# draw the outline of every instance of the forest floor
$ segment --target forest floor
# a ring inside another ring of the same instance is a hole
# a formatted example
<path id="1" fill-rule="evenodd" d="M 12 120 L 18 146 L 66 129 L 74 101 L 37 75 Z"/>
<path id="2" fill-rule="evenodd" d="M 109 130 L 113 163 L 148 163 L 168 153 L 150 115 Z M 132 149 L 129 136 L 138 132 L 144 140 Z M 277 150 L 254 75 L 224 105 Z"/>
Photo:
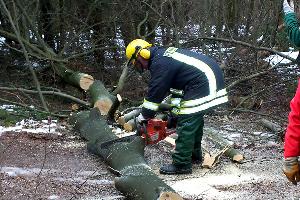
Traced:
<path id="1" fill-rule="evenodd" d="M 76 136 L 66 122 L 58 122 L 56 126 L 49 124 L 49 129 L 35 132 L 25 129 L 6 131 L 0 129 L 0 148 L 1 152 L 0 159 L 0 199 L 14 200 L 33 199 L 100 199 L 106 200 L 117 199 L 126 199 L 114 186 L 114 175 L 110 173 L 102 159 L 88 153 L 85 141 Z M 145 150 L 145 157 L 154 172 L 186 199 L 196 200 L 225 199 L 300 199 L 299 187 L 291 184 L 287 181 L 282 172 L 282 164 L 283 144 L 279 136 L 259 124 L 257 117 L 248 113 L 242 113 L 223 117 L 211 115 L 205 118 L 205 127 L 213 128 L 227 139 L 233 142 L 235 147 L 244 154 L 245 160 L 240 164 L 235 163 L 223 155 L 212 169 L 206 169 L 198 165 L 193 166 L 193 173 L 189 175 L 159 175 L 159 169 L 160 165 L 171 161 L 172 146 L 164 141 L 155 145 L 147 146 Z M 216 150 L 204 135 L 203 145 L 211 154 Z M 34 130 L 38 130 L 39 124 L 34 124 Z"/>

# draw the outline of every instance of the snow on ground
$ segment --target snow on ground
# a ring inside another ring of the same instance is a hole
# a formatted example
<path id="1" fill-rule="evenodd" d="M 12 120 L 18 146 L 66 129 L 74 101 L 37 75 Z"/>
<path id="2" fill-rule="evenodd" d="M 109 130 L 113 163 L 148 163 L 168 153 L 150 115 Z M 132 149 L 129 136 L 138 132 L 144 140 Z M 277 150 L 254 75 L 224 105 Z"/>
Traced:
<path id="1" fill-rule="evenodd" d="M 278 63 L 287 64 L 285 63 L 290 63 L 291 61 L 276 54 L 277 55 L 271 55 L 268 57 L 264 59 L 264 60 L 268 62 L 273 66 L 277 65 Z M 297 52 L 290 50 L 292 51 L 286 52 L 280 52 L 286 55 L 291 57 L 292 58 L 296 59 L 299 53 L 297 50 Z"/>
<path id="2" fill-rule="evenodd" d="M 60 131 L 62 130 L 60 129 L 65 129 L 65 127 L 61 125 L 58 125 L 57 120 L 53 120 L 49 118 L 45 120 L 37 121 L 30 119 L 24 119 L 19 122 L 16 123 L 15 126 L 7 127 L 0 126 L 0 135 L 5 132 L 19 132 L 38 133 L 45 133 L 49 134 L 50 133 L 54 134 L 61 135 Z M 14 105 L 2 105 L 1 107 L 0 105 L 0 109 L 4 109 L 7 111 L 12 112 L 15 107 Z"/>
<path id="3" fill-rule="evenodd" d="M 16 123 L 15 126 L 10 127 L 6 127 L 0 126 L 0 135 L 5 132 L 19 132 L 38 133 L 51 133 L 59 135 L 61 134 L 58 130 L 64 129 L 66 127 L 57 124 L 57 120 L 47 120 L 37 121 L 29 119 L 26 119 Z"/>

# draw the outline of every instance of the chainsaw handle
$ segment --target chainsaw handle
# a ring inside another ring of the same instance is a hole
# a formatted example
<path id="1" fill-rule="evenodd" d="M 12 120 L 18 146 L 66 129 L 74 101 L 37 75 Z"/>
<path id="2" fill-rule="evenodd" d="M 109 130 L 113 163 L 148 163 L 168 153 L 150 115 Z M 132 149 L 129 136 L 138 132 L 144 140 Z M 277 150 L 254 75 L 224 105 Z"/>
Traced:
<path id="1" fill-rule="evenodd" d="M 148 121 L 145 121 L 141 123 L 139 123 L 137 119 L 135 119 L 136 129 L 136 135 L 141 136 L 143 135 L 141 134 L 147 134 L 147 125 Z"/>

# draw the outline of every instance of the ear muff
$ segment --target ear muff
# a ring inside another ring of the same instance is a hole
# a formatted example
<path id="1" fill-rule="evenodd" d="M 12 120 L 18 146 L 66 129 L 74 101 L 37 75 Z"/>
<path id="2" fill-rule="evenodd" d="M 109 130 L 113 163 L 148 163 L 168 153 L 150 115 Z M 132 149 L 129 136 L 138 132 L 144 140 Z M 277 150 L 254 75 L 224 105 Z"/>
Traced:
<path id="1" fill-rule="evenodd" d="M 150 59 L 150 51 L 147 49 L 141 49 L 139 53 L 139 55 L 143 57 L 145 59 Z"/>

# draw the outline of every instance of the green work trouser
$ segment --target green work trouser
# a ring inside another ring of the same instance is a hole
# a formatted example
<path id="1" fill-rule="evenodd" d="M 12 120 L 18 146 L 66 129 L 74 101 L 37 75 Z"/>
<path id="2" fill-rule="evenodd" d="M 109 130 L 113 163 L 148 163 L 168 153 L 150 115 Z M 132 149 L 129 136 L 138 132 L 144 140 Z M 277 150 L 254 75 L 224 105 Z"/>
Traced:
<path id="1" fill-rule="evenodd" d="M 201 149 L 201 142 L 203 133 L 203 129 L 204 123 L 203 114 L 197 114 L 195 115 L 180 115 L 178 118 L 177 127 L 176 129 L 178 137 L 176 140 L 176 144 L 175 151 L 172 156 L 173 160 L 173 164 L 178 165 L 191 165 L 192 163 L 192 157 L 193 153 L 196 157 L 202 156 Z"/>

